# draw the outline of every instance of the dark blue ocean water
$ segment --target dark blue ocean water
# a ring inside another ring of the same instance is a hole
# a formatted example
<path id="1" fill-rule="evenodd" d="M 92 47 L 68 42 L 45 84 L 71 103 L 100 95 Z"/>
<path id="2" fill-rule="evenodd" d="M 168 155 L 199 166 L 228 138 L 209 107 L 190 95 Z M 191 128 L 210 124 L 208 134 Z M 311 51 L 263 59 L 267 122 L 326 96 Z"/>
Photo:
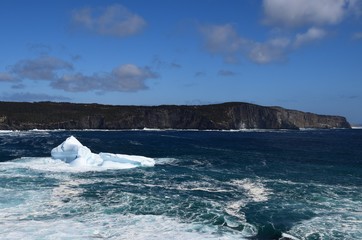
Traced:
<path id="1" fill-rule="evenodd" d="M 314 130 L 310 131 L 203 132 L 195 131 L 50 131 L 0 132 L 0 239 L 362 239 L 362 130 Z M 77 168 L 50 158 L 50 151 L 71 135 L 75 136 L 82 144 L 90 148 L 94 153 L 105 152 L 146 156 L 156 159 L 155 167 L 110 170 Z"/>

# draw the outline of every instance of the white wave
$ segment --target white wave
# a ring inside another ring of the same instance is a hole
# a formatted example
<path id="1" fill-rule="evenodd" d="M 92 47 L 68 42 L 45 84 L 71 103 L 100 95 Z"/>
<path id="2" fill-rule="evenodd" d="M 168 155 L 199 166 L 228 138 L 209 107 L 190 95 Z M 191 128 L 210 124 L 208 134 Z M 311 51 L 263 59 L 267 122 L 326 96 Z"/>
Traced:
<path id="1" fill-rule="evenodd" d="M 15 131 L 9 130 L 0 130 L 0 134 L 5 134 L 12 133 Z"/>
<path id="2" fill-rule="evenodd" d="M 15 239 L 99 239 L 115 239 L 120 240 L 127 239 L 148 239 L 152 240 L 165 239 L 183 240 L 184 239 L 218 239 L 222 240 L 235 239 L 245 239 L 241 234 L 234 231 L 225 232 L 221 234 L 218 231 L 217 227 L 194 224 L 183 223 L 171 218 L 162 216 L 140 215 L 125 215 L 87 214 L 82 217 L 69 219 L 62 219 L 43 221 L 28 221 L 4 222 L 0 231 L 2 240 Z"/>
<path id="3" fill-rule="evenodd" d="M 300 239 L 291 235 L 286 233 L 282 233 L 282 238 L 279 239 L 281 240 L 285 239 L 292 240 L 300 240 Z"/>
<path id="4" fill-rule="evenodd" d="M 167 188 L 172 189 L 184 191 L 201 191 L 213 193 L 219 193 L 232 192 L 232 190 L 225 189 L 219 186 L 218 186 L 211 182 L 203 181 L 187 181 L 185 182 L 179 183 L 175 186 L 169 187 Z"/>
<path id="5" fill-rule="evenodd" d="M 180 160 L 179 160 L 175 158 L 155 158 L 155 161 L 156 165 L 173 165 L 177 164 Z"/>
<path id="6" fill-rule="evenodd" d="M 281 196 L 281 207 L 285 204 L 296 207 L 296 212 L 300 208 L 300 204 L 304 205 L 304 211 L 308 211 L 313 212 L 315 216 L 309 219 L 302 220 L 294 225 L 288 232 L 284 234 L 282 239 L 349 239 L 347 240 L 361 239 L 362 233 L 362 195 L 360 186 L 345 186 L 333 184 L 329 184 L 314 182 L 295 182 L 278 179 L 274 180 L 266 180 L 264 181 L 281 184 L 290 189 L 299 189 L 304 188 L 315 189 L 307 194 L 300 195 L 299 199 L 296 202 Z M 289 234 L 294 237 L 290 237 Z"/>
<path id="7" fill-rule="evenodd" d="M 229 214 L 231 216 L 233 216 L 243 221 L 244 222 L 246 221 L 245 214 L 245 213 L 241 211 L 244 206 L 245 208 L 246 204 L 245 200 L 240 200 L 238 201 L 229 202 L 225 208 L 225 212 Z"/>
<path id="8" fill-rule="evenodd" d="M 229 184 L 238 188 L 240 188 L 246 191 L 247 195 L 252 201 L 257 202 L 264 202 L 268 200 L 268 196 L 272 193 L 270 189 L 266 188 L 262 182 L 261 181 L 257 181 L 250 179 L 244 179 L 240 180 L 236 179 L 232 180 Z"/>
<path id="9" fill-rule="evenodd" d="M 55 207 L 61 207 L 64 203 L 64 201 L 67 201 L 71 199 L 74 199 L 82 194 L 83 192 L 82 188 L 79 187 L 79 185 L 84 184 L 90 183 L 91 182 L 84 179 L 75 179 L 73 178 L 68 180 L 63 178 L 64 179 L 60 182 L 58 186 L 53 188 L 50 196 L 48 205 Z"/>
<path id="10" fill-rule="evenodd" d="M 29 131 L 11 130 L 0 130 L 0 137 L 1 135 L 10 136 L 22 136 L 35 135 L 33 134 L 40 135 L 48 135 L 49 133 L 50 132 L 46 130 L 38 131 L 29 130 Z"/>
<path id="11" fill-rule="evenodd" d="M 342 214 L 337 214 L 321 216 L 318 216 L 311 219 L 302 221 L 296 225 L 292 227 L 288 233 L 294 236 L 299 236 L 304 239 L 350 239 L 348 240 L 356 239 L 360 239 L 362 235 L 362 217 L 360 213 L 353 217 L 347 217 Z"/>
<path id="12" fill-rule="evenodd" d="M 0 130 L 0 135 L 2 132 L 7 134 L 16 133 L 34 133 L 41 132 L 45 133 L 54 132 L 69 132 L 67 131 L 76 132 L 118 132 L 139 131 L 162 132 L 227 132 L 231 133 L 246 132 L 259 132 L 266 133 L 264 132 L 282 133 L 291 131 L 295 133 L 295 130 L 285 129 L 226 129 L 222 130 L 214 129 L 179 129 L 167 128 L 163 129 L 153 128 L 145 128 L 141 129 L 43 129 L 21 130 Z M 301 129 L 304 130 L 321 130 L 319 129 Z M 356 129 L 361 129 L 357 127 Z"/>
<path id="13" fill-rule="evenodd" d="M 83 190 L 79 185 L 92 183 L 101 179 L 79 179 L 62 174 L 59 175 L 64 179 L 60 180 L 59 185 L 52 188 L 38 188 L 34 190 L 5 189 L 0 187 L 0 196 L 4 199 L 8 199 L 7 204 L 0 203 L 0 235 L 2 240 L 25 239 L 91 239 L 95 238 L 108 239 L 148 239 L 152 240 L 165 239 L 173 239 L 177 240 L 188 239 L 219 239 L 223 240 L 236 239 L 245 239 L 242 233 L 225 227 L 213 225 L 207 225 L 200 223 L 183 222 L 178 219 L 159 215 L 141 215 L 112 213 L 111 208 L 105 205 L 90 202 L 82 197 Z M 126 193 L 122 199 L 117 197 L 121 205 L 130 205 L 130 194 Z"/>

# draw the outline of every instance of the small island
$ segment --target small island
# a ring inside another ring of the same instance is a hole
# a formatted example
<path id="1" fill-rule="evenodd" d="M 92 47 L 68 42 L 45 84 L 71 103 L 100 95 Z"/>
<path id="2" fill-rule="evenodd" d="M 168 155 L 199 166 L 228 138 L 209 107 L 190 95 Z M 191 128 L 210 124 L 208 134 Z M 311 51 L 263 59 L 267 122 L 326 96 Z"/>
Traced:
<path id="1" fill-rule="evenodd" d="M 0 130 L 62 129 L 107 129 L 111 130 L 142 129 L 148 128 L 153 129 L 164 129 L 229 130 L 252 129 L 291 129 L 312 128 L 319 129 L 342 128 L 352 128 L 345 117 L 321 115 L 276 107 L 267 107 L 248 103 L 238 102 L 231 102 L 218 104 L 202 105 L 171 105 L 149 106 L 123 106 L 92 104 L 84 104 L 53 102 L 37 102 L 33 103 L 25 102 L 0 102 Z"/>

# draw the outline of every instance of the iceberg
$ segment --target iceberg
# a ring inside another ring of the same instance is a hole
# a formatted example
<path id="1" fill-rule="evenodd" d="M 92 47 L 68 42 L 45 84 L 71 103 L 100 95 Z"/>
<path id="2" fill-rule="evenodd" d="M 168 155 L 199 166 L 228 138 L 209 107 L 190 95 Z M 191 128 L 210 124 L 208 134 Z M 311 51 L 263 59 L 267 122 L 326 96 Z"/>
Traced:
<path id="1" fill-rule="evenodd" d="M 139 167 L 151 167 L 155 165 L 154 159 L 142 156 L 130 155 L 123 154 L 103 153 L 96 154 L 91 152 L 89 148 L 81 144 L 74 136 L 70 136 L 62 143 L 58 146 L 52 149 L 51 154 L 52 158 L 54 159 L 63 161 L 74 167 L 99 167 L 110 168 L 125 169 Z"/>

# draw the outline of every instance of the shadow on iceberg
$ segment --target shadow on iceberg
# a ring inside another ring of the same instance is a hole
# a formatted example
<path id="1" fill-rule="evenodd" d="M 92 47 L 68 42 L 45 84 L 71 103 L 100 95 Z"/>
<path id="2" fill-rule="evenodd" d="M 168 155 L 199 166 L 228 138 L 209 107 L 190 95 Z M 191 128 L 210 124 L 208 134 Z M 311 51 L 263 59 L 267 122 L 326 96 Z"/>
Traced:
<path id="1" fill-rule="evenodd" d="M 155 165 L 154 159 L 146 157 L 140 156 L 120 154 L 106 153 L 102 153 L 96 154 L 91 152 L 91 150 L 87 147 L 82 145 L 74 136 L 69 136 L 63 143 L 56 147 L 52 149 L 51 154 L 52 158 L 61 160 L 67 163 L 72 166 L 77 167 L 100 167 L 114 169 L 126 169 L 138 167 L 151 167 Z"/>

